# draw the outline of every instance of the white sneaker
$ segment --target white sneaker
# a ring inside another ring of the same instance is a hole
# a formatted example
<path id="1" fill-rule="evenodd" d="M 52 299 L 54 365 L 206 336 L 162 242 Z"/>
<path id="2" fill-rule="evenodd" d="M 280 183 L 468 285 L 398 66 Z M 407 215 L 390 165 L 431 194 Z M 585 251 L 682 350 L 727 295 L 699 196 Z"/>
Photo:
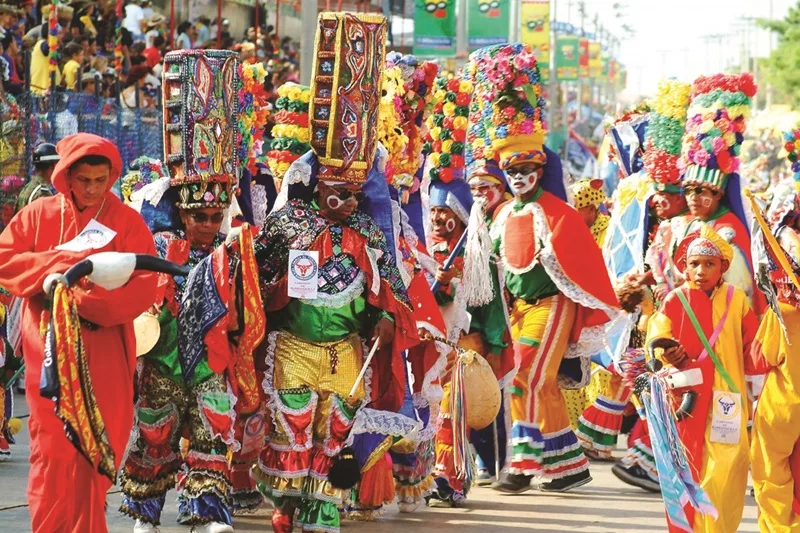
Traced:
<path id="1" fill-rule="evenodd" d="M 150 523 L 137 519 L 134 526 L 133 533 L 159 533 L 159 529 L 154 525 Z"/>
<path id="2" fill-rule="evenodd" d="M 230 525 L 218 522 L 210 522 L 205 524 L 197 525 L 193 526 L 191 531 L 195 533 L 234 533 L 234 528 Z"/>

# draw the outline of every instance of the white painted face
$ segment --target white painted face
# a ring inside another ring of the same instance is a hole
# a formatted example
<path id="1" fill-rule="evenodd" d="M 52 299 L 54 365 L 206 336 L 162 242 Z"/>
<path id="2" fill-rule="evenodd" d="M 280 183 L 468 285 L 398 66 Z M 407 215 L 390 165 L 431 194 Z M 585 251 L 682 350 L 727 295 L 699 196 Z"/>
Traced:
<path id="1" fill-rule="evenodd" d="M 482 179 L 479 177 L 473 177 L 469 182 L 472 194 L 475 199 L 485 199 L 485 209 L 492 212 L 503 200 L 504 187 L 497 183 Z"/>
<path id="2" fill-rule="evenodd" d="M 535 166 L 521 165 L 520 166 L 507 170 L 506 174 L 509 185 L 514 192 L 515 196 L 525 195 L 535 189 L 543 173 L 543 168 Z"/>

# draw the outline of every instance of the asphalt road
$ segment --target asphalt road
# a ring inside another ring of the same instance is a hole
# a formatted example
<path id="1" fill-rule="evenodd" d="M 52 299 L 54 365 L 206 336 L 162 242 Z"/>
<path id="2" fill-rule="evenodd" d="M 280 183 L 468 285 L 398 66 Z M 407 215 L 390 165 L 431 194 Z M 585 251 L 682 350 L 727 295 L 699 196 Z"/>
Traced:
<path id="1" fill-rule="evenodd" d="M 395 505 L 390 505 L 376 521 L 367 523 L 344 521 L 342 532 L 358 532 L 403 533 L 424 528 L 432 532 L 453 533 L 578 532 L 631 533 L 664 532 L 666 528 L 662 503 L 660 497 L 623 484 L 612 475 L 609 463 L 592 463 L 593 482 L 568 494 L 560 495 L 539 493 L 535 491 L 516 496 L 504 495 L 486 488 L 475 488 L 464 509 L 421 509 L 412 514 L 399 514 Z M 28 470 L 28 435 L 26 424 L 12 449 L 12 460 L 0 464 L 0 533 L 20 533 L 30 531 L 28 511 L 25 494 Z M 270 532 L 269 511 L 266 507 L 255 514 L 235 518 L 234 525 L 237 533 Z M 121 496 L 115 486 L 109 493 L 108 522 L 111 533 L 128 533 L 132 531 L 132 521 L 116 512 Z M 168 495 L 162 522 L 161 533 L 187 533 L 189 528 L 176 524 L 176 503 L 173 493 Z M 756 505 L 749 495 L 740 532 L 758 532 Z M 16 395 L 16 415 L 23 415 L 27 412 L 23 396 Z"/>

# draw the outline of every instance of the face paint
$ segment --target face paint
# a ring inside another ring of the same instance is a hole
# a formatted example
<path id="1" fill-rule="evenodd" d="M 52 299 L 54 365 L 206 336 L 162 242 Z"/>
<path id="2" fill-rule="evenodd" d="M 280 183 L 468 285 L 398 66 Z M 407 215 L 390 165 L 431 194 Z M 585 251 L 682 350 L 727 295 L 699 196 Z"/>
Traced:
<path id="1" fill-rule="evenodd" d="M 345 202 L 338 197 L 334 195 L 329 195 L 326 200 L 327 206 L 332 210 L 338 210 Z"/>
<path id="2" fill-rule="evenodd" d="M 709 197 L 702 197 L 701 200 L 701 205 L 706 208 L 709 208 L 712 204 L 713 200 Z"/>
<path id="3" fill-rule="evenodd" d="M 522 173 L 512 170 L 507 173 L 507 178 L 509 185 L 517 196 L 526 194 L 534 190 L 540 177 L 540 172 L 539 170 L 527 173 Z"/>
<path id="4" fill-rule="evenodd" d="M 455 230 L 456 226 L 456 222 L 454 219 L 450 219 L 446 221 L 445 226 L 446 230 L 451 233 Z"/>

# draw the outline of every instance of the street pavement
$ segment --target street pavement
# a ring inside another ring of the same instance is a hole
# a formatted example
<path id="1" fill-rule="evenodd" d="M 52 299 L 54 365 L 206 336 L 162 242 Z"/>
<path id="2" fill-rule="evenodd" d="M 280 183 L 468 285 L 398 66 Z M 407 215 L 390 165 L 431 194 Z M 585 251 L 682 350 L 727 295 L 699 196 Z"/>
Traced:
<path id="1" fill-rule="evenodd" d="M 623 484 L 612 475 L 609 463 L 592 463 L 593 482 L 570 493 L 561 495 L 539 493 L 535 491 L 516 496 L 503 495 L 487 488 L 477 488 L 472 491 L 465 507 L 458 509 L 428 509 L 423 507 L 413 514 L 399 514 L 396 505 L 391 505 L 373 522 L 343 521 L 343 533 L 354 532 L 406 533 L 414 529 L 445 533 L 586 532 L 621 533 L 642 533 L 667 531 L 660 497 Z M 17 444 L 12 445 L 12 460 L 0 464 L 0 533 L 20 533 L 30 531 L 28 511 L 25 494 L 28 470 L 28 440 L 26 418 L 23 431 L 17 435 Z M 128 533 L 132 531 L 132 521 L 116 512 L 122 497 L 115 486 L 109 493 L 107 514 L 110 533 Z M 270 532 L 269 511 L 266 507 L 255 514 L 234 518 L 236 533 Z M 162 519 L 161 533 L 188 533 L 189 527 L 177 525 L 175 495 L 173 491 L 168 496 Z M 758 532 L 756 506 L 749 494 L 740 532 Z M 16 395 L 16 416 L 24 415 L 27 411 L 23 396 Z"/>

